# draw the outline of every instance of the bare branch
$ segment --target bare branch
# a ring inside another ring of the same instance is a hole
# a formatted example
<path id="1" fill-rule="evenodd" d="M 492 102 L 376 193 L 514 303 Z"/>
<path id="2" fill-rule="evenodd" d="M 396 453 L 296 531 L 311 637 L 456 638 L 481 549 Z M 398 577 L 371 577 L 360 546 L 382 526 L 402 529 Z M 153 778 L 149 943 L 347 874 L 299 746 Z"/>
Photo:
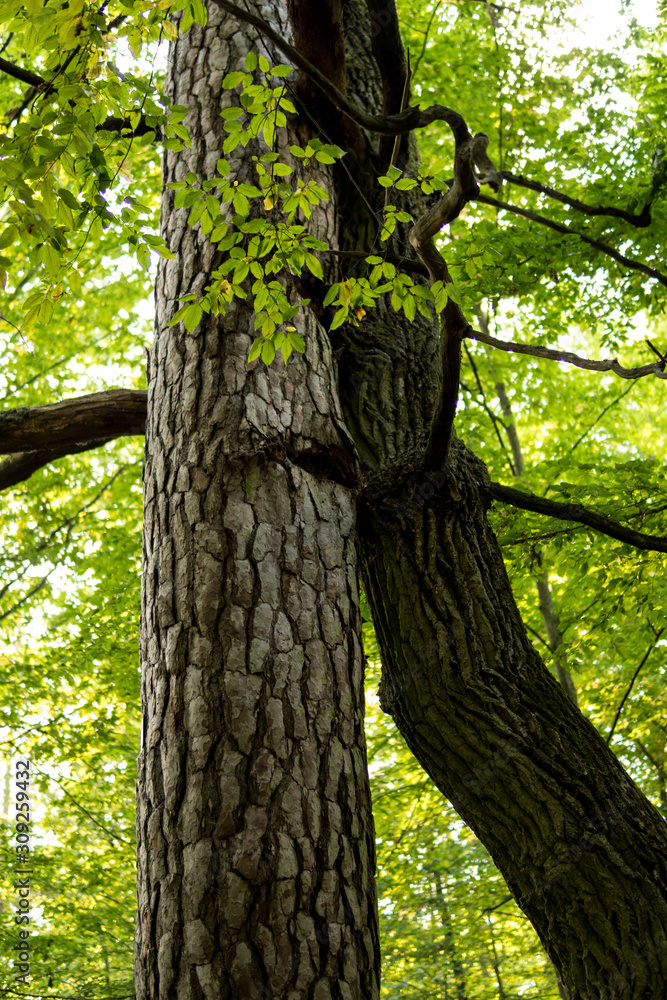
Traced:
<path id="1" fill-rule="evenodd" d="M 499 340 L 487 334 L 469 328 L 465 336 L 501 350 L 511 353 L 522 354 L 569 364 L 587 370 L 603 372 L 611 371 L 618 376 L 625 379 L 636 379 L 655 374 L 656 378 L 667 379 L 664 360 L 633 368 L 623 368 L 616 359 L 601 361 L 594 361 L 580 357 L 568 351 L 561 351 L 535 345 L 530 345 Z"/>
<path id="2" fill-rule="evenodd" d="M 615 406 L 632 391 L 637 382 L 633 381 L 629 387 L 615 397 L 607 404 L 602 409 L 593 421 L 589 422 L 587 426 L 579 435 L 573 444 L 568 449 L 566 453 L 569 457 L 594 428 L 600 422 L 607 412 Z"/>
<path id="3" fill-rule="evenodd" d="M 430 32 L 432 25 L 439 8 L 442 4 L 443 0 L 438 0 L 434 4 L 431 13 L 430 18 L 425 31 L 423 31 L 424 38 L 421 51 L 415 63 L 413 71 L 414 75 L 416 75 L 420 64 L 425 54 L 428 44 Z"/>
<path id="4" fill-rule="evenodd" d="M 503 209 L 521 217 L 528 219 L 562 234 L 575 236 L 598 251 L 610 257 L 625 267 L 642 273 L 659 281 L 662 285 L 667 286 L 667 276 L 658 270 L 636 260 L 626 257 L 608 245 L 589 237 L 566 225 L 547 218 L 529 210 L 479 193 L 475 200 L 499 209 Z"/>
<path id="5" fill-rule="evenodd" d="M 96 133 L 101 131 L 120 132 L 124 130 L 129 130 L 121 138 L 128 138 L 141 136 L 153 132 L 161 139 L 161 130 L 155 126 L 151 126 L 147 124 L 143 115 L 142 115 L 136 127 L 133 127 L 129 118 L 124 119 L 115 117 L 109 117 L 95 128 Z"/>
<path id="6" fill-rule="evenodd" d="M 625 703 L 631 692 L 639 673 L 647 661 L 649 656 L 663 632 L 665 628 L 661 628 L 655 636 L 655 641 L 650 645 L 634 672 L 615 714 L 608 734 L 606 740 L 607 745 L 609 745 L 623 708 Z"/>
<path id="7" fill-rule="evenodd" d="M 394 0 L 366 0 L 371 26 L 370 34 L 373 56 L 380 72 L 383 94 L 383 114 L 387 115 L 406 110 L 410 99 L 410 71 L 406 61 L 406 54 L 403 44 Z M 396 137 L 392 156 L 392 145 L 385 136 L 379 139 L 378 150 L 380 162 L 387 163 L 391 155 L 391 163 L 395 165 L 400 144 L 400 137 Z"/>
<path id="8" fill-rule="evenodd" d="M 74 450 L 83 450 L 93 442 L 101 443 L 118 437 L 145 433 L 147 394 L 144 390 L 114 389 L 39 407 L 24 407 L 0 412 L 0 454 L 14 454 L 46 450 L 59 451 L 61 455 Z"/>
<path id="9" fill-rule="evenodd" d="M 613 206 L 599 207 L 586 204 L 537 181 L 515 174 L 510 171 L 505 170 L 501 173 L 505 180 L 511 183 L 543 194 L 589 216 L 607 216 L 621 219 L 638 228 L 648 227 L 651 223 L 650 204 L 645 204 L 640 214 L 634 214 Z"/>
<path id="10" fill-rule="evenodd" d="M 532 494 L 528 494 L 500 484 L 491 482 L 488 487 L 489 493 L 495 498 L 520 508 L 562 520 L 577 522 L 615 539 L 640 549 L 651 551 L 667 552 L 667 537 L 647 535 L 626 527 L 606 516 L 590 510 L 580 504 L 558 502 Z"/>
<path id="11" fill-rule="evenodd" d="M 444 284 L 452 282 L 446 262 L 435 246 L 433 238 L 440 228 L 456 219 L 467 203 L 479 193 L 478 181 L 489 184 L 497 192 L 502 182 L 500 175 L 487 155 L 488 137 L 480 133 L 473 137 L 462 119 L 461 124 L 455 131 L 454 182 L 442 198 L 415 223 L 409 235 L 410 242 L 419 258 L 427 268 L 432 282 L 440 281 Z M 461 359 L 461 344 L 470 327 L 459 305 L 449 298 L 442 313 L 440 345 L 441 383 L 439 396 L 436 402 L 425 458 L 426 463 L 430 468 L 441 464 L 447 457 L 458 396 Z"/>
<path id="12" fill-rule="evenodd" d="M 11 488 L 28 479 L 41 468 L 67 455 L 71 455 L 98 448 L 117 437 L 115 436 L 89 441 L 77 446 L 68 445 L 63 448 L 43 449 L 22 453 L 12 454 L 0 463 L 0 491 Z"/>
<path id="13" fill-rule="evenodd" d="M 582 524 L 575 527 L 562 529 L 554 531 L 522 536 L 514 540 L 506 541 L 498 541 L 501 547 L 509 547 L 519 545 L 530 545 L 536 542 L 548 540 L 582 531 L 584 527 Z M 628 520 L 643 520 L 649 516 L 653 516 L 667 509 L 667 504 L 658 506 L 654 509 L 645 510 L 637 514 L 629 516 Z"/>
<path id="14" fill-rule="evenodd" d="M 0 71 L 32 87 L 39 88 L 45 85 L 46 81 L 41 76 L 14 64 L 0 57 Z"/>
<path id="15" fill-rule="evenodd" d="M 498 425 L 505 426 L 499 420 L 488 405 L 482 383 L 473 357 L 469 350 L 467 345 L 464 344 L 467 359 L 472 369 L 481 399 L 481 405 L 490 420 L 499 443 L 513 476 L 517 476 L 517 471 L 511 456 L 508 454 L 506 444 L 500 431 Z"/>

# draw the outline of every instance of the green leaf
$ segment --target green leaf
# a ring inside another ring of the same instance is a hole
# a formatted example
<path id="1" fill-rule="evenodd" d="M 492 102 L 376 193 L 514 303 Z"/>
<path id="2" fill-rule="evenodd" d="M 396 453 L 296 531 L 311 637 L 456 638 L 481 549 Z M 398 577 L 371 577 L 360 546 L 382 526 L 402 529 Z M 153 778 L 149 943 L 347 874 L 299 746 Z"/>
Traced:
<path id="1" fill-rule="evenodd" d="M 301 353 L 305 353 L 305 343 L 303 339 L 294 331 L 289 330 L 287 333 L 287 337 L 291 345 L 297 352 Z"/>
<path id="2" fill-rule="evenodd" d="M 232 71 L 223 78 L 222 86 L 228 89 L 232 89 L 245 82 L 247 78 L 247 74 L 242 71 Z M 224 109 L 220 114 L 224 117 L 226 112 L 238 110 L 236 109 Z"/>
<path id="3" fill-rule="evenodd" d="M 326 307 L 329 305 L 337 298 L 340 286 L 340 283 L 333 283 L 329 288 L 327 292 L 323 302 L 323 306 Z"/>
<path id="4" fill-rule="evenodd" d="M 333 331 L 339 327 L 347 320 L 349 313 L 348 307 L 342 307 L 335 313 L 329 329 Z"/>
<path id="5" fill-rule="evenodd" d="M 45 298 L 42 302 L 39 308 L 38 319 L 43 325 L 48 325 L 52 317 L 54 308 L 53 303 L 50 298 Z"/>
<path id="6" fill-rule="evenodd" d="M 248 363 L 249 363 L 259 358 L 264 342 L 265 344 L 264 338 L 260 337 L 256 337 L 254 341 L 249 353 L 248 358 Z"/>
<path id="7" fill-rule="evenodd" d="M 0 249 L 4 249 L 9 246 L 18 238 L 19 232 L 18 227 L 12 224 L 7 226 L 0 235 Z"/>
<path id="8" fill-rule="evenodd" d="M 199 324 L 201 320 L 203 312 L 201 305 L 197 302 L 194 302 L 188 305 L 183 315 L 183 322 L 185 327 L 188 332 L 192 332 Z"/>
<path id="9" fill-rule="evenodd" d="M 323 274 L 322 265 L 318 258 L 316 258 L 313 254 L 307 253 L 306 256 L 306 264 L 308 268 L 314 276 L 320 279 L 323 279 Z"/>
<path id="10" fill-rule="evenodd" d="M 268 366 L 273 362 L 276 353 L 274 345 L 271 340 L 265 340 L 261 349 L 261 357 L 264 364 Z"/>

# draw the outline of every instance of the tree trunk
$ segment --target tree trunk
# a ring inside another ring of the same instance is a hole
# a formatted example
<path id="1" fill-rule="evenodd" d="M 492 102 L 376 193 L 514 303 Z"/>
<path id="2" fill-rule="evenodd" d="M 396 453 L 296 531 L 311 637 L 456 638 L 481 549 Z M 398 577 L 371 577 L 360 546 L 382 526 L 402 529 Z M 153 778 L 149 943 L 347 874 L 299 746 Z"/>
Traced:
<path id="1" fill-rule="evenodd" d="M 281 458 L 285 436 L 298 453 L 329 452 L 339 446 L 341 417 L 327 337 L 312 317 L 303 320 L 308 354 L 268 368 L 245 361 L 254 335 L 252 310 L 236 300 L 224 318 L 208 316 L 194 334 L 166 325 L 177 307 L 177 296 L 203 289 L 214 260 L 210 243 L 186 224 L 188 211 L 173 211 L 170 191 L 165 189 L 161 229 L 177 259 L 161 264 L 156 291 L 156 338 L 150 361 L 145 483 L 145 552 L 142 643 L 144 734 L 138 782 L 139 900 L 136 959 L 137 997 L 248 1000 L 263 998 L 366 1000 L 379 994 L 379 955 L 374 873 L 374 840 L 363 728 L 363 673 L 354 534 L 354 502 L 349 487 L 307 473 Z M 172 47 L 168 73 L 170 100 L 190 107 L 191 149 L 166 155 L 164 182 L 182 178 L 191 169 L 199 178 L 213 176 L 224 136 L 219 116 L 222 78 L 240 65 L 257 38 L 211 6 L 207 28 L 194 27 Z M 280 4 L 263 4 L 264 15 L 280 23 Z M 320 233 L 335 238 L 331 219 L 320 214 Z M 249 175 L 248 151 L 240 151 L 238 174 Z"/>
<path id="2" fill-rule="evenodd" d="M 424 473 L 421 460 L 439 390 L 437 329 L 421 317 L 411 325 L 381 307 L 359 327 L 337 332 L 339 387 L 326 334 L 310 312 L 300 318 L 308 355 L 268 369 L 245 363 L 253 331 L 250 307 L 236 299 L 224 319 L 208 316 L 193 335 L 166 326 L 181 294 L 201 291 L 213 264 L 212 248 L 164 193 L 163 232 L 177 259 L 163 264 L 158 277 L 156 339 L 150 362 L 145 491 L 145 570 L 143 632 L 144 741 L 139 778 L 139 914 L 137 934 L 137 986 L 139 998 L 344 998 L 378 997 L 377 917 L 373 883 L 373 833 L 365 758 L 355 543 L 359 543 L 363 574 L 383 658 L 382 698 L 419 761 L 486 845 L 560 973 L 571 1000 L 662 998 L 667 977 L 667 840 L 663 821 L 545 668 L 526 636 L 489 522 L 485 467 L 457 442 L 446 467 Z M 192 28 L 172 49 L 169 74 L 170 99 L 190 107 L 191 150 L 166 157 L 165 180 L 213 176 L 223 137 L 218 116 L 223 76 L 240 65 L 255 36 L 211 7 L 207 29 Z M 373 178 L 379 163 L 357 143 L 357 154 L 326 180 L 334 208 L 316 219 L 316 234 L 347 250 L 368 248 L 375 237 L 370 206 L 381 207 L 382 196 Z M 371 30 L 365 3 L 342 3 L 350 96 L 372 109 L 382 106 L 381 80 L 370 59 Z M 365 481 L 355 534 L 355 496 L 338 474 L 310 475 L 284 454 L 312 456 L 311 468 L 347 445 L 346 425 L 355 442 Z M 255 7 L 287 33 L 279 0 L 268 0 Z M 233 165 L 241 179 L 251 178 L 250 148 Z M 338 3 L 324 5 L 337 25 Z"/>
<path id="3" fill-rule="evenodd" d="M 372 483 L 359 516 L 363 578 L 374 618 L 383 665 L 381 704 L 393 716 L 415 756 L 488 849 L 559 972 L 571 1000 L 614 997 L 624 1000 L 663 996 L 667 973 L 667 837 L 663 820 L 630 779 L 597 732 L 572 703 L 529 643 L 515 604 L 497 543 L 486 518 L 485 468 L 458 442 L 447 469 L 427 478 L 410 470 Z"/>

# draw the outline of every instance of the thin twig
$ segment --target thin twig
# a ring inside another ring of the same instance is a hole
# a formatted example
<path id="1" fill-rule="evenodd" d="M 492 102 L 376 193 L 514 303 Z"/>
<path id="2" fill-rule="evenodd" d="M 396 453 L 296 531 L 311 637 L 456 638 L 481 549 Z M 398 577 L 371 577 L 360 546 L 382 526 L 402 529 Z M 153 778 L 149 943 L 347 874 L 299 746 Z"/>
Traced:
<path id="1" fill-rule="evenodd" d="M 498 209 L 502 209 L 551 229 L 562 234 L 576 237 L 599 252 L 608 256 L 626 268 L 637 271 L 655 279 L 663 285 L 667 287 L 667 275 L 656 269 L 644 263 L 625 256 L 606 244 L 587 236 L 568 226 L 547 218 L 527 209 L 479 193 L 475 200 Z"/>
<path id="2" fill-rule="evenodd" d="M 429 34 L 436 14 L 439 8 L 442 4 L 442 0 L 437 0 L 433 7 L 429 21 L 426 29 L 423 33 L 424 35 L 424 39 L 421 51 L 416 61 L 413 72 L 416 75 L 418 68 L 426 50 L 429 38 Z"/>
<path id="3" fill-rule="evenodd" d="M 614 717 L 606 742 L 609 745 L 623 708 L 625 703 L 631 692 L 638 675 L 658 641 L 664 629 L 664 627 L 657 632 L 655 641 L 648 648 L 642 659 L 635 670 L 625 693 L 622 698 Z"/>
<path id="4" fill-rule="evenodd" d="M 516 476 L 516 471 L 510 455 L 509 454 L 504 440 L 497 425 L 498 419 L 488 405 L 476 365 L 467 345 L 464 341 L 464 347 L 467 358 L 472 368 L 474 377 L 477 384 L 482 403 L 482 407 L 491 421 L 493 427 L 504 455 L 508 463 L 513 476 Z"/>
<path id="5" fill-rule="evenodd" d="M 605 406 L 596 418 L 576 440 L 567 453 L 569 455 L 574 451 L 590 432 L 599 422 L 608 411 L 625 397 L 634 388 L 637 383 L 633 382 L 625 391 L 613 399 L 610 403 Z"/>

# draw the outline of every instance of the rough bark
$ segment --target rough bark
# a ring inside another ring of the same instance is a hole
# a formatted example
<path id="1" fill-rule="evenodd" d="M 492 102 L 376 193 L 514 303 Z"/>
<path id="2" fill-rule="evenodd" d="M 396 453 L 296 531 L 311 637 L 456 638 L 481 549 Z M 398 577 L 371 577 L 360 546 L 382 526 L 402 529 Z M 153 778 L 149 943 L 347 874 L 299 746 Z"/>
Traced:
<path id="1" fill-rule="evenodd" d="M 663 995 L 667 972 L 667 836 L 663 819 L 632 782 L 600 736 L 567 697 L 528 641 L 486 512 L 492 498 L 483 464 L 457 441 L 450 462 L 431 472 L 423 472 L 423 455 L 440 387 L 436 364 L 437 330 L 422 321 L 410 326 L 379 311 L 360 333 L 348 330 L 341 362 L 341 400 L 369 484 L 362 496 L 358 524 L 362 574 L 380 646 L 383 668 L 382 705 L 394 718 L 418 760 L 486 846 L 555 965 L 571 1000 L 632 1000 Z M 339 213 L 353 215 L 357 203 L 339 190 Z"/>
<path id="2" fill-rule="evenodd" d="M 147 439 L 144 622 L 144 746 L 140 759 L 137 981 L 139 998 L 377 997 L 377 931 L 372 873 L 372 832 L 363 739 L 355 538 L 383 659 L 382 699 L 420 762 L 484 842 L 558 968 L 571 1000 L 662 997 L 667 976 L 667 839 L 662 821 L 591 726 L 568 700 L 527 639 L 486 513 L 491 491 L 482 464 L 456 441 L 444 468 L 419 472 L 441 384 L 437 329 L 422 318 L 410 326 L 382 308 L 360 328 L 340 331 L 339 406 L 329 344 L 313 315 L 301 318 L 309 353 L 283 369 L 245 366 L 251 331 L 249 310 L 239 302 L 223 321 L 209 317 L 193 335 L 165 326 L 179 295 L 202 289 L 213 252 L 171 207 L 166 194 L 162 229 L 177 259 L 163 264 L 157 287 L 157 339 L 151 359 Z M 217 116 L 222 76 L 242 60 L 252 35 L 212 9 L 208 28 L 192 30 L 171 52 L 170 98 L 191 107 L 192 150 L 167 157 L 166 180 L 212 175 L 222 142 Z M 366 202 L 379 203 L 369 159 L 352 157 L 330 185 L 333 211 L 317 225 L 344 250 L 367 248 L 374 217 Z M 343 11 L 347 56 L 347 94 L 371 111 L 381 105 L 381 80 L 370 59 L 368 10 L 361 0 L 344 0 Z M 355 535 L 354 499 L 345 483 L 298 469 L 284 454 L 284 438 L 300 455 L 344 448 L 343 412 L 366 478 Z M 286 32 L 273 1 L 260 10 Z M 406 113 L 401 125 L 427 119 Z"/>
<path id="3" fill-rule="evenodd" d="M 139 873 L 136 972 L 138 997 L 231 1000 L 264 998 L 365 1000 L 378 997 L 379 959 L 374 873 L 374 843 L 363 730 L 363 673 L 354 534 L 354 502 L 349 488 L 276 459 L 288 438 L 294 453 L 327 452 L 341 446 L 341 419 L 328 340 L 312 315 L 301 319 L 308 354 L 270 368 L 245 362 L 253 335 L 251 310 L 237 301 L 224 318 L 209 316 L 193 335 L 167 325 L 179 295 L 201 290 L 214 260 L 208 241 L 186 225 L 187 211 L 174 212 L 168 191 L 163 202 L 162 231 L 177 259 L 162 264 L 157 283 L 156 338 L 150 361 L 146 452 L 144 608 L 142 632 L 144 739 L 139 765 L 138 811 Z M 201 177 L 213 176 L 223 137 L 219 116 L 223 75 L 239 67 L 256 36 L 213 7 L 206 29 L 192 28 L 172 49 L 167 79 L 171 101 L 189 106 L 192 149 L 165 157 L 165 181 L 182 178 L 189 169 Z M 279 2 L 262 4 L 262 14 L 288 32 Z M 335 239 L 332 215 L 318 218 L 318 233 Z M 242 151 L 235 166 L 246 177 L 251 166 Z"/>
<path id="4" fill-rule="evenodd" d="M 485 469 L 468 451 L 458 444 L 449 466 L 429 481 L 416 479 L 412 470 L 371 484 L 359 523 L 364 581 L 374 617 L 383 662 L 382 705 L 392 715 L 418 760 L 484 843 L 555 964 L 571 999 L 659 997 L 667 979 L 667 838 L 664 821 L 627 776 L 597 732 L 575 708 L 530 645 L 517 610 L 497 543 L 486 519 Z"/>

